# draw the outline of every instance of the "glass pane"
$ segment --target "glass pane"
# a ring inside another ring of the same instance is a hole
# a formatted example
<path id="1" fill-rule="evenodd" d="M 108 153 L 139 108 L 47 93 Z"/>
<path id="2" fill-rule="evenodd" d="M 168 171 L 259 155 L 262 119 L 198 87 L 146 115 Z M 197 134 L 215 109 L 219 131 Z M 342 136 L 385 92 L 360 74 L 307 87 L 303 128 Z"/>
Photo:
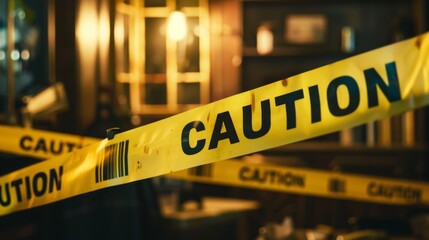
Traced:
<path id="1" fill-rule="evenodd" d="M 145 69 L 145 73 L 149 74 L 162 73 L 166 73 L 166 36 L 162 33 L 161 29 L 165 28 L 166 18 L 146 18 L 145 24 L 146 28 L 146 32 L 145 37 L 146 41 L 145 56 L 146 60 Z"/>
<path id="2" fill-rule="evenodd" d="M 184 7 L 198 7 L 199 5 L 199 0 L 177 0 L 177 9 L 179 9 L 179 10 Z"/>
<path id="3" fill-rule="evenodd" d="M 200 102 L 200 83 L 178 83 L 178 98 L 177 100 L 179 104 L 199 104 Z"/>
<path id="4" fill-rule="evenodd" d="M 48 70 L 49 63 L 48 54 L 48 21 L 47 14 L 48 8 L 47 1 L 38 1 L 27 0 L 23 1 L 16 1 L 15 18 L 15 47 L 11 57 L 17 57 L 14 60 L 15 80 L 15 89 L 17 93 L 17 98 L 23 95 L 31 95 L 39 91 L 49 85 Z"/>
<path id="5" fill-rule="evenodd" d="M 119 105 L 117 109 L 116 107 L 116 113 L 120 116 L 125 116 L 129 113 L 130 109 L 129 103 L 130 97 L 130 84 L 125 84 L 117 83 L 116 86 L 116 91 L 117 101 Z"/>
<path id="6" fill-rule="evenodd" d="M 48 14 L 48 1 L 39 1 L 23 0 L 21 1 L 14 1 L 12 6 L 13 22 L 8 28 L 7 12 L 9 8 L 6 1 L 0 1 L 0 73 L 0 97 L 1 101 L 0 112 L 5 112 L 5 99 L 7 99 L 8 65 L 13 75 L 14 100 L 17 107 L 20 106 L 22 97 L 26 95 L 32 95 L 49 85 L 48 68 L 49 64 L 48 53 Z M 14 41 L 10 54 L 8 51 L 7 37 L 12 31 L 14 34 Z"/>
<path id="7" fill-rule="evenodd" d="M 200 42 L 199 33 L 199 19 L 196 17 L 187 18 L 188 30 L 188 34 L 186 38 L 178 43 L 177 48 L 178 70 L 180 72 L 199 72 L 200 70 L 199 61 L 200 63 L 199 46 L 200 48 L 199 40 Z"/>
<path id="8" fill-rule="evenodd" d="M 147 7 L 165 7 L 166 5 L 166 0 L 144 0 L 144 6 Z"/>
<path id="9" fill-rule="evenodd" d="M 160 83 L 162 84 L 156 83 L 147 83 L 149 84 L 144 84 L 145 88 L 145 97 L 143 102 L 146 104 L 162 105 L 167 104 L 167 90 L 166 83 Z"/>
<path id="10" fill-rule="evenodd" d="M 130 54 L 129 50 L 130 46 L 130 35 L 129 31 L 130 25 L 130 19 L 129 15 L 125 14 L 117 13 L 115 24 L 115 37 L 116 57 L 117 71 L 120 73 L 124 72 L 125 73 L 130 73 Z"/>

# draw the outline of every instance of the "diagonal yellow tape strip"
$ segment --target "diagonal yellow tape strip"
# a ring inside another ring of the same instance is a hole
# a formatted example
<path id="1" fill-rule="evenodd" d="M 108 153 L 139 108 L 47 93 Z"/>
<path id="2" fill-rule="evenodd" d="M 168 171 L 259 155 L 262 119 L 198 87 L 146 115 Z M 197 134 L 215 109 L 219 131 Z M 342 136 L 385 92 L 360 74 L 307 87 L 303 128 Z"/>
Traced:
<path id="1" fill-rule="evenodd" d="M 167 177 L 190 181 L 255 189 L 316 196 L 340 199 L 348 199 L 360 201 L 402 205 L 417 204 L 424 204 L 429 205 L 429 184 L 419 181 L 411 181 L 385 178 L 328 171 L 314 170 L 298 168 L 252 163 L 253 156 L 247 156 L 245 161 L 226 160 L 183 170 L 165 175 Z M 0 130 L 3 134 L 0 140 L 0 151 L 37 158 L 46 158 L 52 155 L 64 153 L 80 147 L 85 143 L 96 143 L 100 139 L 89 138 L 45 131 L 0 125 Z M 119 172 L 121 170 L 118 163 L 114 168 Z"/>
<path id="2" fill-rule="evenodd" d="M 429 205 L 429 184 L 422 182 L 401 180 L 335 172 L 289 167 L 283 167 L 272 165 L 252 163 L 234 160 L 223 161 L 184 170 L 172 173 L 166 176 L 173 178 L 204 183 L 230 186 L 272 191 L 340 199 L 348 199 L 368 202 L 403 205 L 422 204 Z"/>
<path id="3" fill-rule="evenodd" d="M 424 60 L 428 57 L 429 34 L 426 34 L 362 54 L 286 79 L 197 108 L 148 125 L 137 128 L 117 135 L 111 140 L 106 139 L 84 148 L 8 174 L 0 178 L 0 214 L 2 215 L 50 203 L 77 195 L 107 187 L 131 182 L 251 153 L 318 136 L 423 106 L 429 103 L 428 63 Z"/>
<path id="4" fill-rule="evenodd" d="M 0 125 L 0 151 L 7 153 L 23 155 L 24 156 L 41 159 L 46 159 L 62 155 L 92 144 L 100 141 L 102 139 L 93 138 L 61 133 L 19 127 L 5 126 Z"/>

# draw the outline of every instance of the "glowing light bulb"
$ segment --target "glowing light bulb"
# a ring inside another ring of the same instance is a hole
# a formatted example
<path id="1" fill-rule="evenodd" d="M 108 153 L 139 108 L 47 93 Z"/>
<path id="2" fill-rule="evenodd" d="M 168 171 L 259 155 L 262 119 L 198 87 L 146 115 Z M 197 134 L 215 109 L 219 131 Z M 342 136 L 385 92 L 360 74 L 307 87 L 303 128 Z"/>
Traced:
<path id="1" fill-rule="evenodd" d="M 175 11 L 170 14 L 167 25 L 167 36 L 171 39 L 175 41 L 179 41 L 184 39 L 187 34 L 187 29 L 186 16 L 183 12 Z"/>
<path id="2" fill-rule="evenodd" d="M 257 31 L 257 51 L 258 53 L 263 55 L 272 52 L 273 48 L 273 43 L 274 37 L 273 39 L 273 34 L 269 27 L 263 25 L 259 27 Z"/>
<path id="3" fill-rule="evenodd" d="M 18 50 L 12 50 L 11 54 L 11 58 L 14 62 L 15 61 L 19 60 L 20 56 L 20 54 Z"/>

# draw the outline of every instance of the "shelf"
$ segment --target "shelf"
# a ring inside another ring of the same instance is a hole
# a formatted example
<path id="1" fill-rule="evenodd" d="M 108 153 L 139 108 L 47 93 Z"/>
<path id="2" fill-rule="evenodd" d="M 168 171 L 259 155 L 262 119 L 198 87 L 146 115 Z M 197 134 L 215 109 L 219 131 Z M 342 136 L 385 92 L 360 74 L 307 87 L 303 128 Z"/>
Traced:
<path id="1" fill-rule="evenodd" d="M 139 79 L 139 84 L 153 83 L 154 84 L 165 84 L 167 81 L 167 74 L 165 73 L 160 73 L 156 74 L 142 74 Z M 187 73 L 178 72 L 176 82 L 179 83 L 201 83 L 201 77 L 202 73 L 198 72 L 185 72 Z M 117 74 L 117 81 L 120 83 L 131 83 L 135 81 L 135 77 L 133 77 L 133 73 L 120 72 L 122 73 Z M 134 76 L 138 76 L 138 74 L 135 74 Z M 143 75 L 145 76 L 143 80 Z"/>
<path id="2" fill-rule="evenodd" d="M 343 145 L 338 142 L 322 142 L 318 141 L 316 142 L 312 141 L 306 142 L 301 142 L 293 143 L 275 148 L 263 151 L 264 153 L 276 155 L 289 154 L 303 154 L 301 153 L 310 154 L 320 153 L 347 154 L 351 155 L 366 154 L 401 154 L 405 155 L 410 154 L 422 154 L 426 155 L 429 154 L 429 146 L 426 144 L 416 144 L 413 146 L 406 146 L 399 144 L 393 144 L 389 146 L 368 146 L 362 143 L 362 144 Z"/>
<path id="3" fill-rule="evenodd" d="M 327 57 L 325 56 L 336 57 L 343 57 L 343 58 L 352 56 L 357 54 L 356 52 L 350 53 L 345 53 L 338 50 L 333 50 L 327 49 L 322 46 L 294 46 L 292 47 L 279 47 L 273 50 L 271 53 L 263 55 L 257 52 L 256 48 L 248 47 L 243 47 L 243 57 L 286 57 L 309 56 L 322 56 Z"/>

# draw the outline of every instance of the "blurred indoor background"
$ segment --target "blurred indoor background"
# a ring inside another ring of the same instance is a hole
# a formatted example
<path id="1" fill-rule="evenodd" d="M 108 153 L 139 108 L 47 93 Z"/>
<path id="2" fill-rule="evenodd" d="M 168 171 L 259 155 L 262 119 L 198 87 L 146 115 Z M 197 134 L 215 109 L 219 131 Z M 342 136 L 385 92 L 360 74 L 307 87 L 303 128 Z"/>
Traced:
<path id="1" fill-rule="evenodd" d="M 153 122 L 208 103 L 282 79 L 425 32 L 429 23 L 429 2 L 421 0 L 159 0 L 0 0 L 0 123 L 102 138 L 109 127 L 120 127 L 123 131 Z M 312 229 L 323 233 L 324 239 L 328 239 L 334 231 L 350 232 L 371 229 L 386 233 L 361 239 L 414 239 L 416 232 L 411 223 L 414 216 L 429 213 L 423 206 L 397 206 L 317 197 L 186 182 L 157 178 L 107 189 L 50 205 L 0 218 L 0 239 L 256 239 L 268 224 L 292 224 L 295 229 Z M 428 146 L 428 109 L 424 108 L 312 139 L 259 153 L 265 161 L 273 164 L 423 181 L 429 181 Z M 164 204 L 189 198 L 198 201 L 207 196 L 226 200 L 233 198 L 254 203 L 247 209 L 221 215 L 197 218 L 163 213 Z M 4 174 L 39 161 L 33 159 L 1 154 L 0 172 Z M 37 101 L 34 96 L 50 90 Z"/>

